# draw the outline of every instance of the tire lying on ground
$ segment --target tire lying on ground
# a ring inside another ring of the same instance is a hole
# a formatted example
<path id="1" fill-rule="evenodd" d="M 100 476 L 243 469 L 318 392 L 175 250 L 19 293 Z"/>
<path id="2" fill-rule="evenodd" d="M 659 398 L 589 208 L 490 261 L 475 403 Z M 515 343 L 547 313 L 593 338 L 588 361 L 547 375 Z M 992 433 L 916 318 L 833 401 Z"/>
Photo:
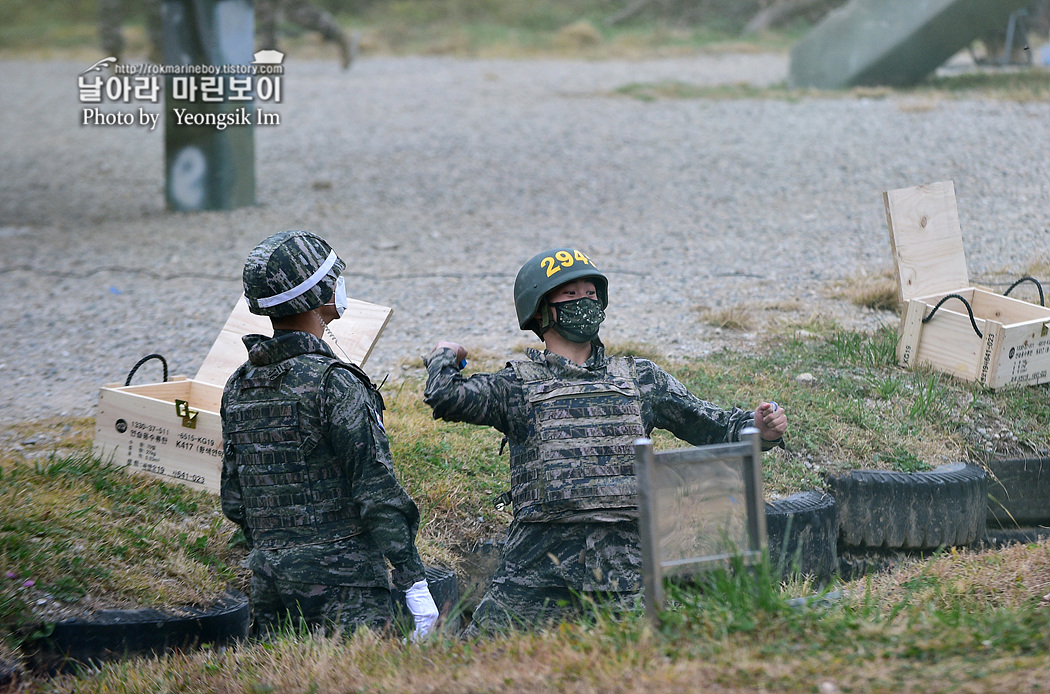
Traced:
<path id="1" fill-rule="evenodd" d="M 906 562 L 923 560 L 934 554 L 933 550 L 894 549 L 876 548 L 847 548 L 840 549 L 838 557 L 838 576 L 844 581 L 850 581 L 860 579 L 866 576 L 891 570 Z"/>
<path id="2" fill-rule="evenodd" d="M 834 497 L 819 491 L 808 491 L 766 503 L 766 516 L 767 538 L 771 563 L 775 571 L 779 566 L 780 578 L 785 579 L 795 574 L 812 577 L 820 584 L 828 581 L 837 570 L 836 546 L 837 538 L 836 506 Z"/>
<path id="3" fill-rule="evenodd" d="M 439 623 L 455 634 L 461 627 L 461 608 L 456 573 L 446 568 L 435 566 L 425 566 L 425 575 L 431 595 L 439 611 Z M 406 634 L 412 631 L 414 623 L 405 598 L 405 591 L 394 590 L 393 597 L 396 623 L 399 629 Z"/>
<path id="4" fill-rule="evenodd" d="M 899 548 L 931 548 L 972 544 L 984 535 L 988 484 L 987 474 L 982 468 L 962 463 L 954 463 L 924 472 L 910 473 L 870 470 L 854 470 L 828 480 L 838 507 L 839 538 L 848 546 Z"/>
<path id="5" fill-rule="evenodd" d="M 987 523 L 989 527 L 1006 528 L 1021 526 L 1033 526 L 1050 523 L 1050 457 L 991 460 L 987 464 L 991 474 L 989 482 L 987 513 Z"/>
<path id="6" fill-rule="evenodd" d="M 1043 541 L 1050 537 L 1050 527 L 1039 526 L 1031 527 L 999 528 L 988 528 L 980 542 L 980 547 L 997 549 L 1014 544 L 1030 544 Z"/>
<path id="7" fill-rule="evenodd" d="M 90 615 L 58 621 L 49 635 L 23 645 L 29 662 L 37 670 L 52 673 L 70 671 L 78 666 L 120 659 L 124 657 L 156 655 L 197 647 L 203 644 L 223 645 L 247 638 L 250 618 L 248 597 L 237 591 L 231 590 L 207 608 L 187 607 L 166 611 L 151 609 L 117 610 L 101 610 Z"/>

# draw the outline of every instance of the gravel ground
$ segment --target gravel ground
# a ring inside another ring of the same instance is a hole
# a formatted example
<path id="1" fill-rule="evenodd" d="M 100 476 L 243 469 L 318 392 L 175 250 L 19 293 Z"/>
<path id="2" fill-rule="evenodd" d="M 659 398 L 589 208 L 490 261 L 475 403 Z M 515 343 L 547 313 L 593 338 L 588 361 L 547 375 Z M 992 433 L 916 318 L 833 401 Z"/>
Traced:
<path id="1" fill-rule="evenodd" d="M 637 61 L 519 61 L 400 58 L 362 59 L 347 73 L 330 61 L 289 60 L 279 126 L 256 129 L 257 206 L 226 213 L 172 214 L 163 208 L 163 134 L 136 127 L 80 127 L 76 80 L 88 61 L 0 61 L 0 250 L 0 327 L 0 421 L 8 423 L 55 416 L 93 414 L 100 384 L 122 380 L 136 360 L 152 351 L 166 355 L 173 374 L 194 375 L 239 295 L 242 259 L 259 240 L 278 229 L 307 228 L 325 235 L 346 260 L 349 295 L 395 308 L 395 314 L 365 367 L 375 379 L 420 374 L 419 359 L 439 339 L 454 339 L 490 357 L 508 356 L 528 340 L 514 326 L 510 284 L 519 265 L 536 252 L 558 244 L 585 248 L 611 279 L 611 311 L 602 333 L 607 342 L 638 342 L 669 358 L 698 356 L 727 344 L 744 347 L 755 335 L 722 332 L 700 321 L 695 307 L 749 306 L 764 320 L 816 311 L 858 328 L 896 321 L 895 314 L 869 312 L 828 296 L 831 286 L 892 268 L 881 191 L 927 182 L 954 179 L 971 277 L 1020 272 L 1048 254 L 1050 231 L 1050 104 L 948 99 L 918 95 L 806 97 L 800 100 L 659 100 L 648 102 L 613 94 L 623 84 L 673 79 L 700 85 L 779 82 L 787 76 L 787 55 L 740 54 Z M 135 382 L 158 380 L 156 365 L 144 368 Z"/>

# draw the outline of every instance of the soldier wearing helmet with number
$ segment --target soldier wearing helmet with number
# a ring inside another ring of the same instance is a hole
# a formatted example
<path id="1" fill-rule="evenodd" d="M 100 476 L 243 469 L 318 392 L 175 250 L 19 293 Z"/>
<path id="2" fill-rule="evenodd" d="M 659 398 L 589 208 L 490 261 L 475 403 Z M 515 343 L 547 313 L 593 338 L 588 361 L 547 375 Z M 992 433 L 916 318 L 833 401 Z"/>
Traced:
<path id="1" fill-rule="evenodd" d="M 437 418 L 491 426 L 502 432 L 510 446 L 510 474 L 513 515 L 500 565 L 477 608 L 468 635 L 578 615 L 586 597 L 630 605 L 641 592 L 641 561 L 638 528 L 633 442 L 659 427 L 696 446 L 738 440 L 743 428 L 757 426 L 765 450 L 781 445 L 788 420 L 776 403 L 760 403 L 756 411 L 724 410 L 694 396 L 678 381 L 648 359 L 607 356 L 598 334 L 608 303 L 608 281 L 588 255 L 575 248 L 558 248 L 536 255 L 521 267 L 514 283 L 514 301 L 520 329 L 533 331 L 544 343 L 545 351 L 527 350 L 528 360 L 514 361 L 496 373 L 461 374 L 468 351 L 455 342 L 439 341 L 426 360 L 428 380 L 424 397 Z"/>
<path id="2" fill-rule="evenodd" d="M 220 410 L 224 451 L 221 485 L 222 511 L 242 528 L 251 549 L 253 632 L 263 635 L 290 621 L 303 621 L 307 627 L 338 627 L 348 632 L 361 625 L 382 629 L 392 622 L 393 612 L 386 559 L 391 562 L 393 588 L 406 591 L 406 601 L 416 621 L 415 637 L 424 637 L 439 616 L 414 542 L 420 520 L 416 505 L 396 480 L 382 417 L 383 401 L 365 373 L 356 365 L 338 360 L 322 339 L 327 323 L 339 319 L 347 306 L 341 259 L 321 237 L 305 231 L 286 231 L 269 236 L 249 254 L 243 270 L 244 291 L 251 312 L 271 317 L 274 336 L 250 335 L 243 337 L 249 358 L 226 383 Z"/>

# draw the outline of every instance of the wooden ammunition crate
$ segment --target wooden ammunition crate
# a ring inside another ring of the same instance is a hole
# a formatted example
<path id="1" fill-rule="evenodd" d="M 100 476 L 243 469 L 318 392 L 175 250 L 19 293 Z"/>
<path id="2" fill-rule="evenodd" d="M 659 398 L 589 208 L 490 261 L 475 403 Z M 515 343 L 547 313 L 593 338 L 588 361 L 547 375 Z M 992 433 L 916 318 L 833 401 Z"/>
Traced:
<path id="1" fill-rule="evenodd" d="M 195 377 L 176 376 L 165 382 L 138 385 L 108 384 L 101 388 L 96 418 L 94 453 L 130 470 L 153 475 L 217 493 L 220 488 L 222 449 L 219 409 L 225 381 L 248 357 L 240 337 L 249 333 L 273 334 L 269 318 L 250 313 L 243 296 L 238 302 Z M 392 314 L 393 309 L 350 299 L 344 315 L 328 327 L 336 337 L 326 336 L 326 340 L 340 358 L 363 366 Z"/>
<path id="2" fill-rule="evenodd" d="M 911 369 L 924 362 L 936 370 L 995 388 L 1012 385 L 1036 385 L 1050 380 L 1050 309 L 970 284 L 965 260 L 954 186 L 950 181 L 884 192 L 884 200 L 900 299 L 905 304 L 898 333 L 897 357 L 900 364 Z"/>

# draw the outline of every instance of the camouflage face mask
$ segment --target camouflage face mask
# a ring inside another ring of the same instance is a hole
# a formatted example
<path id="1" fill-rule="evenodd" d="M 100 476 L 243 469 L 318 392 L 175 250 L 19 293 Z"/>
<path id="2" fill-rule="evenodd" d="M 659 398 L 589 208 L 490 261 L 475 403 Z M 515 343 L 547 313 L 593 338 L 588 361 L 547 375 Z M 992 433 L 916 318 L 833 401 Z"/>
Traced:
<path id="1" fill-rule="evenodd" d="M 577 343 L 584 343 L 589 342 L 597 336 L 600 324 L 605 320 L 605 314 L 600 304 L 597 300 L 590 298 L 579 299 L 551 304 L 556 310 L 556 318 L 553 327 L 557 332 L 568 340 Z"/>

